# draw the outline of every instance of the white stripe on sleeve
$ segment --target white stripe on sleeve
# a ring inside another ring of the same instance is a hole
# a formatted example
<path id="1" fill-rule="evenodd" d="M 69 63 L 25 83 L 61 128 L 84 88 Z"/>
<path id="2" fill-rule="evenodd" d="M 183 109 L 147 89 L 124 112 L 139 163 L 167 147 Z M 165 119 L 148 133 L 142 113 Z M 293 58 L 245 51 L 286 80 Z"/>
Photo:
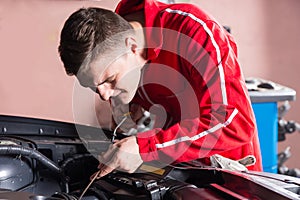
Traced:
<path id="1" fill-rule="evenodd" d="M 190 141 L 194 141 L 203 137 L 210 133 L 217 131 L 217 130 L 227 126 L 231 123 L 235 116 L 237 115 L 238 111 L 236 108 L 229 117 L 224 123 L 220 123 L 210 129 L 207 130 L 199 133 L 196 135 L 192 137 L 186 136 L 175 139 L 164 143 L 158 144 L 156 144 L 156 148 L 163 148 L 174 145 L 181 142 Z"/>

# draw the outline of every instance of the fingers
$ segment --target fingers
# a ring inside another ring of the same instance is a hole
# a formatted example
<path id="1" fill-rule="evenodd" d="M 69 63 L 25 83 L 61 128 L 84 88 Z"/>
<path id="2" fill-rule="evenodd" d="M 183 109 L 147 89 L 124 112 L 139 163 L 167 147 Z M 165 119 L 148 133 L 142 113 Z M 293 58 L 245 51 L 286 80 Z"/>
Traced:
<path id="1" fill-rule="evenodd" d="M 102 165 L 101 169 L 100 167 L 99 170 L 100 172 L 97 178 L 99 179 L 100 178 L 107 175 L 107 174 L 111 173 L 114 169 L 114 168 L 107 165 Z"/>
<path id="2" fill-rule="evenodd" d="M 99 170 L 90 176 L 90 180 L 93 180 L 94 178 L 99 179 L 104 176 L 112 172 L 114 169 L 110 167 L 105 165 L 102 163 L 100 163 L 98 167 Z M 96 176 L 98 177 L 95 177 Z"/>
<path id="3" fill-rule="evenodd" d="M 98 167 L 99 171 L 100 171 L 98 177 L 96 178 L 100 178 L 110 173 L 114 170 L 117 169 L 126 172 L 132 173 L 141 165 L 143 161 L 139 153 L 139 148 L 135 137 L 131 136 L 118 141 L 110 146 L 107 152 L 102 153 L 98 158 L 100 163 Z M 95 174 L 92 176 L 95 177 Z"/>
<path id="4" fill-rule="evenodd" d="M 96 172 L 90 176 L 90 181 L 92 181 L 95 177 L 96 176 L 98 177 L 95 179 L 100 179 L 98 178 L 99 176 L 99 171 Z"/>
<path id="5" fill-rule="evenodd" d="M 107 150 L 106 152 L 101 153 L 98 157 L 99 162 L 102 163 L 106 163 L 110 161 L 115 153 L 116 149 L 117 151 L 116 146 L 116 144 L 114 143 L 115 144 L 111 144 Z"/>
<path id="6" fill-rule="evenodd" d="M 115 155 L 118 149 L 117 145 L 116 144 L 112 144 L 106 152 L 104 152 L 98 156 L 98 159 L 100 163 L 98 167 L 98 168 L 100 172 L 98 175 L 97 179 L 98 179 L 112 172 L 113 170 L 118 168 L 118 162 L 116 162 L 116 160 Z M 92 174 L 95 176 L 96 172 L 95 174 Z"/>

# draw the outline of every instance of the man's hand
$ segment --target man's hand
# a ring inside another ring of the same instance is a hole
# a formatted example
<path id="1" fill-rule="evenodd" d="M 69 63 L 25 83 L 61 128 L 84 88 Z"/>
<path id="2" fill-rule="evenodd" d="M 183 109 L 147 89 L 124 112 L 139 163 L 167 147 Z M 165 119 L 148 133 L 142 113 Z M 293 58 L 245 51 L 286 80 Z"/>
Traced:
<path id="1" fill-rule="evenodd" d="M 131 173 L 133 173 L 143 162 L 139 153 L 139 148 L 135 136 L 131 136 L 118 141 L 117 141 L 109 147 L 108 151 L 99 156 L 99 160 L 100 164 L 98 167 L 101 172 L 98 176 L 98 178 L 100 178 L 110 173 L 115 169 L 126 172 Z"/>

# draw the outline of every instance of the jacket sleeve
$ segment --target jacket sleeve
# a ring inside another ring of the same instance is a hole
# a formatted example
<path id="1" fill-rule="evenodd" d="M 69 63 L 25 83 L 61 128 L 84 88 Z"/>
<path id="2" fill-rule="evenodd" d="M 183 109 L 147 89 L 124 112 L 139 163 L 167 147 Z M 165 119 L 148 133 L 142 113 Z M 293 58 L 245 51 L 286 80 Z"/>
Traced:
<path id="1" fill-rule="evenodd" d="M 187 33 L 192 39 L 189 41 L 181 42 L 180 55 L 180 59 L 181 65 L 188 69 L 189 82 L 195 92 L 197 99 L 197 106 L 189 104 L 188 109 L 199 109 L 198 115 L 190 118 L 185 118 L 174 124 L 170 127 L 164 130 L 159 128 L 138 134 L 137 139 L 139 145 L 141 157 L 145 161 L 160 160 L 171 163 L 176 162 L 181 162 L 208 157 L 214 154 L 219 154 L 236 149 L 246 144 L 251 143 L 253 136 L 256 132 L 255 121 L 247 90 L 245 84 L 237 58 L 236 46 L 230 35 L 221 27 L 213 21 L 207 21 L 201 28 L 194 31 L 189 30 Z M 237 159 L 241 154 L 239 151 L 239 156 L 232 155 L 232 159 Z"/>

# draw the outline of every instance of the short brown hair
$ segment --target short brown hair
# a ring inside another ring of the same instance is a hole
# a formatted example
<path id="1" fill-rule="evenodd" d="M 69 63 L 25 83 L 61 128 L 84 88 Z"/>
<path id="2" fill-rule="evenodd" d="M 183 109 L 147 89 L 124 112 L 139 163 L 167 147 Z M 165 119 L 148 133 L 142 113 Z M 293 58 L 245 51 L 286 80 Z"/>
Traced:
<path id="1" fill-rule="evenodd" d="M 109 10 L 104 9 L 100 8 L 90 7 L 92 8 L 82 8 L 75 12 L 67 19 L 61 32 L 60 40 L 60 44 L 58 48 L 59 53 L 67 74 L 70 75 L 76 75 L 87 56 L 91 53 L 95 47 L 113 35 L 130 30 L 133 30 L 131 26 L 127 21 L 117 14 Z M 111 44 L 106 46 L 102 48 L 113 48 L 114 45 L 116 46 L 118 44 Z"/>

